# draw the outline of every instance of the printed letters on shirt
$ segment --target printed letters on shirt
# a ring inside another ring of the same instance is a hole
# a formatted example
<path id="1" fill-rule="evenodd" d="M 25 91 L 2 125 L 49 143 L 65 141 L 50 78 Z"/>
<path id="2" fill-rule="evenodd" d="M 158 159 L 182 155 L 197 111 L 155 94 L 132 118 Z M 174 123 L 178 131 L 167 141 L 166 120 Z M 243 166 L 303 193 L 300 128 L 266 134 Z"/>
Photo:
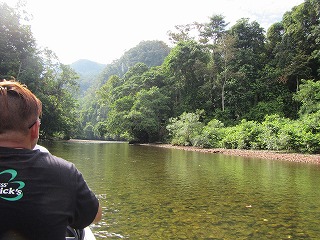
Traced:
<path id="1" fill-rule="evenodd" d="M 8 169 L 1 172 L 0 173 L 0 198 L 9 201 L 17 201 L 23 197 L 23 190 L 21 190 L 25 187 L 25 183 L 22 181 L 16 180 L 16 178 L 18 174 L 16 170 L 12 169 Z"/>

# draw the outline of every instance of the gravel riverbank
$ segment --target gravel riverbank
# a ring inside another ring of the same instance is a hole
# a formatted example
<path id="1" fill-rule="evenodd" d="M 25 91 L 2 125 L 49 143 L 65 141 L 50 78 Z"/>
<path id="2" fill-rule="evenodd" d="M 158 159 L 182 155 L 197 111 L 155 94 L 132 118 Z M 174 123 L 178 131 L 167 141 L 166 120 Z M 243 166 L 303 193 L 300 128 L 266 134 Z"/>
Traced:
<path id="1" fill-rule="evenodd" d="M 147 144 L 150 146 L 167 148 L 171 148 L 184 150 L 189 151 L 195 151 L 207 153 L 219 154 L 234 155 L 232 156 L 250 157 L 273 160 L 277 160 L 306 163 L 320 164 L 320 154 L 310 154 L 288 153 L 279 151 L 257 150 L 251 150 L 229 149 L 225 149 L 221 148 L 209 149 L 195 147 L 185 146 L 176 146 L 168 144 Z"/>

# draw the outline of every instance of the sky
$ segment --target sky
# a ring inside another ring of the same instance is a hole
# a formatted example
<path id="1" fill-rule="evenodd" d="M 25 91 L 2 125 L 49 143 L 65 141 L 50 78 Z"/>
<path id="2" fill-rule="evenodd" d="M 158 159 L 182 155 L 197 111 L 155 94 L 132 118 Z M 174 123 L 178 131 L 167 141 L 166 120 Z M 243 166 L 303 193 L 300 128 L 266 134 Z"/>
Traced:
<path id="1" fill-rule="evenodd" d="M 247 18 L 251 21 L 257 21 L 266 31 L 273 23 L 281 21 L 283 14 L 298 5 L 304 2 L 304 0 L 156 0 L 40 0 L 26 0 L 26 9 L 33 17 L 29 24 L 39 47 L 46 47 L 55 52 L 61 63 L 70 64 L 80 59 L 86 59 L 100 63 L 108 64 L 122 56 L 128 50 L 138 45 L 141 41 L 154 40 L 160 40 L 170 45 L 168 31 L 174 31 L 174 27 L 195 22 L 208 23 L 211 16 L 220 14 L 224 16 L 230 27 L 242 18 Z M 14 7 L 18 0 L 0 0 L 0 2 L 5 2 Z"/>

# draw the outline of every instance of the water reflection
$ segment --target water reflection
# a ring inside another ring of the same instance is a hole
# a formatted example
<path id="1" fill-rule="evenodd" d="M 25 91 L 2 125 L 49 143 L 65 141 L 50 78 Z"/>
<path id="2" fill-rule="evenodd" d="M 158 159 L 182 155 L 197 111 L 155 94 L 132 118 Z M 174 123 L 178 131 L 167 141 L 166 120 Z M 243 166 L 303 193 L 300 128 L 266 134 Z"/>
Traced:
<path id="1" fill-rule="evenodd" d="M 103 206 L 104 216 L 103 221 L 98 225 L 93 225 L 93 230 L 98 239 L 251 239 L 316 239 L 320 237 L 319 219 L 320 215 L 320 191 L 318 187 L 320 176 L 319 166 L 313 165 L 242 158 L 222 155 L 143 146 L 131 146 L 125 143 L 74 143 L 58 142 L 46 146 L 53 153 L 75 163 L 82 172 L 90 186 L 98 195 Z"/>

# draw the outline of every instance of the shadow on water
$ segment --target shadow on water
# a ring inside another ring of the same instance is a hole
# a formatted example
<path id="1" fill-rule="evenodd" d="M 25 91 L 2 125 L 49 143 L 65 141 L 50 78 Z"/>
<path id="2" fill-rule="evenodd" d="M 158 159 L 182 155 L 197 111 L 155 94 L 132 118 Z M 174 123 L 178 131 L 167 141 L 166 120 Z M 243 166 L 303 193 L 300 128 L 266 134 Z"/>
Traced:
<path id="1" fill-rule="evenodd" d="M 103 207 L 103 221 L 97 225 L 91 226 L 97 239 L 318 239 L 320 235 L 320 190 L 318 186 L 320 177 L 319 165 L 300 164 L 245 158 L 154 147 L 129 145 L 125 143 L 105 142 L 56 142 L 46 146 L 54 154 L 75 163 L 82 173 L 89 185 L 98 196 Z"/>

